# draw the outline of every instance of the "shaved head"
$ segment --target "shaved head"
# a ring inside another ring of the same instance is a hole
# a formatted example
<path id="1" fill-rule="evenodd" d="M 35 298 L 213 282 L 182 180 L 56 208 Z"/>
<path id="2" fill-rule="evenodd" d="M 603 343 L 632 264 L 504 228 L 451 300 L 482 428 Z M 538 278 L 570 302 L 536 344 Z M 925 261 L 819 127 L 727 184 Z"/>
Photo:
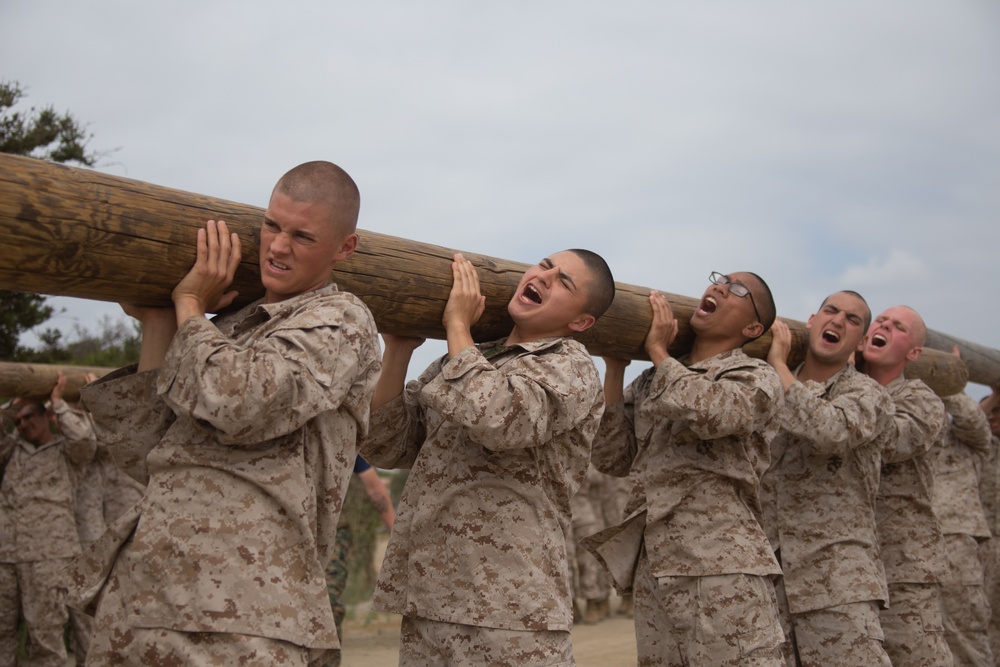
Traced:
<path id="1" fill-rule="evenodd" d="M 769 330 L 776 318 L 776 308 L 772 293 L 768 285 L 758 274 L 751 272 L 744 272 L 752 278 L 751 283 L 756 283 L 747 285 L 753 293 L 763 329 L 761 336 Z"/>
<path id="2" fill-rule="evenodd" d="M 329 212 L 329 220 L 344 234 L 352 233 L 356 230 L 360 207 L 360 194 L 357 186 L 351 177 L 339 166 L 327 161 L 313 161 L 298 165 L 282 176 L 274 188 L 274 192 L 280 192 L 296 202 L 305 202 L 325 205 Z"/>
<path id="3" fill-rule="evenodd" d="M 822 303 L 820 307 L 821 311 L 831 297 L 837 294 L 846 294 L 854 297 L 861 301 L 864 305 L 865 310 L 864 321 L 864 325 L 862 333 L 866 333 L 871 325 L 872 317 L 871 309 L 867 302 L 861 294 L 852 290 L 842 290 L 827 297 Z"/>
<path id="4" fill-rule="evenodd" d="M 615 285 L 612 273 L 605 260 L 598 254 L 588 250 L 580 249 L 567 250 L 579 257 L 587 268 L 591 275 L 588 287 L 588 297 L 587 302 L 588 314 L 592 315 L 598 320 L 610 306 L 614 299 L 615 293 Z"/>
<path id="5" fill-rule="evenodd" d="M 912 307 L 905 305 L 900 305 L 899 308 L 903 308 L 913 314 L 913 319 L 911 323 L 913 327 L 912 333 L 914 340 L 919 347 L 923 347 L 926 341 L 927 333 L 927 327 L 921 315 Z"/>

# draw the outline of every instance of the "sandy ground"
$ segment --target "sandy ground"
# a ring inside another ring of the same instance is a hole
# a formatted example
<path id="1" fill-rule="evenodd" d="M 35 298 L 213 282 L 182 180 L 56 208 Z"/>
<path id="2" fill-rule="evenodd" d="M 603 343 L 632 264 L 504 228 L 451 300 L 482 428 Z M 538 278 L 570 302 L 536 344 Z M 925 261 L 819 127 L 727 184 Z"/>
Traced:
<path id="1" fill-rule="evenodd" d="M 398 650 L 400 617 L 394 615 L 365 612 L 363 606 L 359 606 L 345 619 L 343 667 L 394 667 L 398 661 Z M 636 654 L 633 619 L 615 615 L 595 625 L 577 625 L 573 631 L 574 653 L 578 667 L 633 667 L 636 663 Z M 613 602 L 612 609 L 618 605 Z"/>

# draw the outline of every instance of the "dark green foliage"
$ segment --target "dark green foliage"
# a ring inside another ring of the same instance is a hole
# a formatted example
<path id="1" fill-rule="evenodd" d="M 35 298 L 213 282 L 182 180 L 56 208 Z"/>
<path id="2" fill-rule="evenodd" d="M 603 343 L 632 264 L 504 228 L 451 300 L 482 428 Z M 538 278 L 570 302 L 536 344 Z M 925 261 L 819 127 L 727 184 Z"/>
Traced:
<path id="1" fill-rule="evenodd" d="M 91 136 L 86 133 L 85 127 L 68 112 L 59 115 L 51 105 L 38 110 L 32 107 L 26 111 L 15 111 L 14 108 L 26 92 L 19 82 L 0 82 L 0 152 L 39 158 L 61 163 L 74 162 L 87 166 L 95 166 L 98 154 L 87 150 L 87 144 Z"/>
<path id="2" fill-rule="evenodd" d="M 21 360 L 20 356 L 28 351 L 18 345 L 20 334 L 46 321 L 54 314 L 53 308 L 45 304 L 45 297 L 33 294 L 0 290 L 0 360 L 10 361 Z"/>

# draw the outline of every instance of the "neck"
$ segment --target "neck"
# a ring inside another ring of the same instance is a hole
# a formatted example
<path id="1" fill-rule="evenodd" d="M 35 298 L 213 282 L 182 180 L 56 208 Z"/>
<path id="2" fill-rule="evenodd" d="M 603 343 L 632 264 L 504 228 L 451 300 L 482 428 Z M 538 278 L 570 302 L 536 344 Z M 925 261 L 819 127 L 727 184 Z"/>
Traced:
<path id="1" fill-rule="evenodd" d="M 797 376 L 800 381 L 805 381 L 810 380 L 818 382 L 824 382 L 832 377 L 837 373 L 844 369 L 847 364 L 847 359 L 825 362 L 816 358 L 809 352 L 807 352 L 806 358 Z"/>
<path id="2" fill-rule="evenodd" d="M 696 336 L 689 357 L 692 363 L 695 363 L 716 356 L 725 352 L 741 347 L 742 341 L 738 342 L 730 339 L 706 340 Z"/>
<path id="3" fill-rule="evenodd" d="M 511 332 L 506 339 L 506 345 L 511 345 L 528 343 L 547 338 L 560 337 L 568 337 L 575 333 L 568 329 L 558 331 L 546 332 L 535 332 L 525 331 L 515 325 Z"/>
<path id="4" fill-rule="evenodd" d="M 905 364 L 890 366 L 881 366 L 868 364 L 865 368 L 865 371 L 868 376 L 875 380 L 884 387 L 903 374 Z"/>

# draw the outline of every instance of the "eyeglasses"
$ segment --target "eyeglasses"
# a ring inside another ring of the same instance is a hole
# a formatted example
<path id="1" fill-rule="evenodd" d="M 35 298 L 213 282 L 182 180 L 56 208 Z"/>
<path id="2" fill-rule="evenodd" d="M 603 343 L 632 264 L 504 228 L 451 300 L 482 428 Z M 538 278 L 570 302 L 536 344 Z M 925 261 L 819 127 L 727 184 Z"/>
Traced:
<path id="1" fill-rule="evenodd" d="M 710 282 L 716 285 L 728 285 L 728 289 L 731 294 L 740 298 L 749 297 L 758 322 L 762 321 L 755 303 L 752 293 L 748 287 L 742 283 L 730 281 L 729 276 L 713 271 L 709 278 Z"/>

